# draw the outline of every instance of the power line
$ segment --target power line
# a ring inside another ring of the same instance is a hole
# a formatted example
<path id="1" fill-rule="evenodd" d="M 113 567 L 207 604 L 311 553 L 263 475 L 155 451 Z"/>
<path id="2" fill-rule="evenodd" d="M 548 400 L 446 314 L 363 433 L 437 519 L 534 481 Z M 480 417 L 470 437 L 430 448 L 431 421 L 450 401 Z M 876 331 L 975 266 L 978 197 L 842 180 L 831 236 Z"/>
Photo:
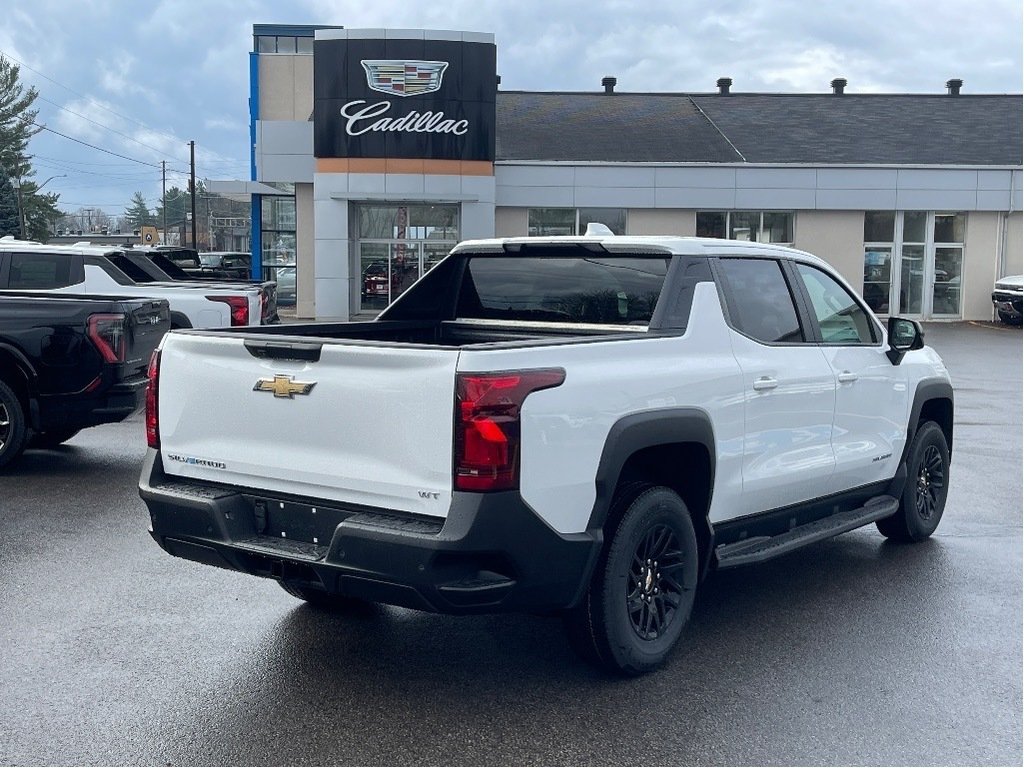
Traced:
<path id="1" fill-rule="evenodd" d="M 113 133 L 146 148 L 154 151 L 161 155 L 166 154 L 166 150 L 154 147 L 139 140 L 129 135 L 112 128 L 91 118 L 48 99 L 42 95 L 38 95 L 39 99 L 52 105 L 59 109 Z"/>
<path id="2" fill-rule="evenodd" d="M 160 166 L 140 160 L 108 150 L 102 148 L 67 135 L 33 121 L 26 121 L 41 129 L 55 134 L 64 138 L 105 153 L 143 165 L 155 168 L 160 168 Z"/>

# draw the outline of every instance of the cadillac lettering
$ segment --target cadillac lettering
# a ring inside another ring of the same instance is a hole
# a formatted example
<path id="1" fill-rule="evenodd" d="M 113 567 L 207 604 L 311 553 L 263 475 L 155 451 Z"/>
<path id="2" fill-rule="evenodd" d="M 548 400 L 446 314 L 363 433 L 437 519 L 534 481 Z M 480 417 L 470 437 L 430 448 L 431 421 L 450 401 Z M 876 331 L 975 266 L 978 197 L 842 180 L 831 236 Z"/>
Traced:
<path id="1" fill-rule="evenodd" d="M 393 118 L 381 117 L 390 111 L 392 104 L 384 100 L 368 106 L 365 100 L 353 100 L 340 107 L 340 113 L 346 120 L 346 133 L 351 136 L 357 136 L 372 132 L 443 133 L 447 133 L 461 136 L 467 133 L 469 125 L 468 120 L 454 120 L 446 117 L 444 111 L 431 111 L 421 112 L 414 110 L 401 117 Z"/>

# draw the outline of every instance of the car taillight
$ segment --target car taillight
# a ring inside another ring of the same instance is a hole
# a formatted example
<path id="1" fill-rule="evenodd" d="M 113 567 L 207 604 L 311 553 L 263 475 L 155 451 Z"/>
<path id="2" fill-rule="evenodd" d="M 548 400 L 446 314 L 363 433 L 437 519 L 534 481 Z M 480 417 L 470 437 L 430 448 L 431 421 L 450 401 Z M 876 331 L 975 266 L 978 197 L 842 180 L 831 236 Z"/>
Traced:
<path id="1" fill-rule="evenodd" d="M 207 296 L 207 300 L 223 302 L 228 304 L 230 308 L 231 326 L 244 326 L 249 324 L 249 305 L 248 298 L 244 296 Z"/>
<path id="2" fill-rule="evenodd" d="M 160 358 L 160 350 L 156 349 L 152 354 L 147 371 L 147 385 L 145 399 L 145 418 L 147 441 L 149 447 L 158 449 L 160 445 L 158 410 L 158 389 Z"/>
<path id="3" fill-rule="evenodd" d="M 121 314 L 94 314 L 89 317 L 87 335 L 97 348 L 106 363 L 119 363 L 125 361 L 125 316 Z"/>
<path id="4" fill-rule="evenodd" d="M 458 491 L 493 491 L 516 489 L 519 483 L 520 453 L 520 418 L 522 405 L 529 393 L 558 386 L 565 380 L 565 371 L 560 369 L 536 370 L 478 374 L 474 373 L 458 374 L 456 382 L 455 451 L 454 486 Z"/>

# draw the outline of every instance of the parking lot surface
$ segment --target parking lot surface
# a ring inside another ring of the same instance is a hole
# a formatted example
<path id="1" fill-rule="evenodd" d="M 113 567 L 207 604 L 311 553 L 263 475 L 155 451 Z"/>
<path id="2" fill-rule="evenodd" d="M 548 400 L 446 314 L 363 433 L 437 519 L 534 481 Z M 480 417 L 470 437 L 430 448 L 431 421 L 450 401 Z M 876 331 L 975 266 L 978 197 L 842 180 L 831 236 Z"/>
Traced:
<path id="1" fill-rule="evenodd" d="M 563 639 L 558 618 L 527 616 L 448 617 L 384 607 L 356 617 L 327 614 L 302 605 L 271 582 L 178 560 L 163 553 L 147 535 L 148 515 L 135 490 L 145 442 L 141 418 L 85 431 L 60 450 L 31 452 L 0 478 L 0 758 L 3 764 L 858 764 L 1022 764 L 1022 347 L 1020 330 L 967 323 L 927 326 L 927 341 L 944 356 L 957 393 L 951 488 L 944 519 L 932 540 L 915 546 L 889 544 L 870 526 L 762 565 L 713 574 L 701 590 L 687 637 L 663 670 L 639 679 L 612 679 L 580 663 Z"/>

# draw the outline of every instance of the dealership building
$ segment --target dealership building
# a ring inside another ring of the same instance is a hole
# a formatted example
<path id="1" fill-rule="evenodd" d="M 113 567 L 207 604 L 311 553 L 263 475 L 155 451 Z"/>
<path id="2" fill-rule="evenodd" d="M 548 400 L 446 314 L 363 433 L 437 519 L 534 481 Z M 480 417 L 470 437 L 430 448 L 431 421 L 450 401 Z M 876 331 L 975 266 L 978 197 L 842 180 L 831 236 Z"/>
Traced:
<path id="1" fill-rule="evenodd" d="M 213 183 L 210 188 L 251 194 L 253 207 L 252 245 L 266 274 L 295 280 L 298 317 L 342 320 L 379 311 L 446 254 L 457 241 L 475 238 L 581 234 L 589 222 L 602 222 L 618 234 L 694 235 L 786 244 L 815 253 L 834 265 L 880 315 L 897 314 L 925 319 L 992 319 L 990 294 L 995 278 L 1022 272 L 1022 96 L 961 94 L 962 82 L 950 80 L 934 94 L 853 94 L 838 77 L 823 94 L 736 93 L 727 77 L 705 93 L 639 93 L 618 91 L 611 76 L 592 92 L 502 91 L 494 35 L 471 32 L 256 25 L 250 63 L 251 181 Z"/>

